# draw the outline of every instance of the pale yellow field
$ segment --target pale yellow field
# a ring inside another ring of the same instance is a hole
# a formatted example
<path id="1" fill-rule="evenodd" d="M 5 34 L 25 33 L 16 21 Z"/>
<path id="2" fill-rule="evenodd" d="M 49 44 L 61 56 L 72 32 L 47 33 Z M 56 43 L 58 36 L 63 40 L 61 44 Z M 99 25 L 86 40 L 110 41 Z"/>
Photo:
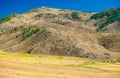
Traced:
<path id="1" fill-rule="evenodd" d="M 24 54 L 8 53 L 0 52 L 0 78 L 120 78 L 120 64 L 116 63 L 105 63 L 101 61 L 97 60 L 87 59 L 83 58 L 71 57 L 62 56 L 44 55 L 38 55 Z"/>

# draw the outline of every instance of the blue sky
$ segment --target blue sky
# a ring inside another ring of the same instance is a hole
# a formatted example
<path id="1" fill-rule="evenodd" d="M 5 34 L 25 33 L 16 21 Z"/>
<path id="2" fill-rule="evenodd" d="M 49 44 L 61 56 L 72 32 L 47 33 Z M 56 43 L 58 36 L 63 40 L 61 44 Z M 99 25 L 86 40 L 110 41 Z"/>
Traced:
<path id="1" fill-rule="evenodd" d="M 111 8 L 118 7 L 120 7 L 120 0 L 0 0 L 0 18 L 2 18 L 10 14 L 15 13 L 23 13 L 32 9 L 35 8 L 42 6 L 52 7 L 54 8 L 69 9 L 73 10 L 86 11 L 90 11 L 97 12 Z"/>

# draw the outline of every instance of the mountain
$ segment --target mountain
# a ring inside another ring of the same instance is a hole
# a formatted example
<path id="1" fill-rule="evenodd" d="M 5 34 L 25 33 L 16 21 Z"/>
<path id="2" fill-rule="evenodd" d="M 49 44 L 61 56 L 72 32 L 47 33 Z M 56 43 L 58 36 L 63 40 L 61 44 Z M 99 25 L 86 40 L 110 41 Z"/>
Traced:
<path id="1" fill-rule="evenodd" d="M 7 52 L 19 52 L 23 53 L 42 54 L 47 54 L 73 56 L 81 57 L 94 58 L 99 58 L 97 59 L 105 58 L 103 59 L 112 58 L 119 58 L 120 54 L 120 49 L 119 25 L 120 27 L 118 15 L 119 17 L 119 8 L 116 8 L 101 12 L 100 13 L 84 12 L 70 10 L 66 10 L 51 8 L 45 7 L 41 7 L 39 8 L 33 9 L 23 14 L 14 14 L 1 19 L 0 20 L 0 49 L 1 49 Z M 100 31 L 96 32 L 96 29 Z M 110 19 L 110 23 L 108 20 Z M 111 18 L 113 18 L 115 19 L 111 19 Z"/>

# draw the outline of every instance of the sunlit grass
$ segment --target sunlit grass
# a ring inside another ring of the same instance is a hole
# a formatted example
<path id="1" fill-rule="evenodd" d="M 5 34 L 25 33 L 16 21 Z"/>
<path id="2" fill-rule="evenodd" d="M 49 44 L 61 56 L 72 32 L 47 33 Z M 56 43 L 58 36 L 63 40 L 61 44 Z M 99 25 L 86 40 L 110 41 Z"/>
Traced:
<path id="1" fill-rule="evenodd" d="M 20 62 L 34 64 L 38 64 L 53 66 L 61 67 L 65 68 L 69 68 L 84 69 L 88 69 L 86 70 L 91 69 L 89 70 L 93 69 L 92 70 L 96 69 L 99 70 L 99 69 L 104 71 L 113 72 L 120 72 L 120 70 L 114 70 L 116 69 L 116 65 L 119 69 L 120 65 L 117 65 L 113 63 L 104 63 L 104 62 L 100 60 L 96 60 L 84 58 L 75 57 L 65 56 L 48 55 L 32 54 L 18 53 L 14 53 L 8 52 L 10 53 L 0 51 L 0 60 L 7 60 Z"/>

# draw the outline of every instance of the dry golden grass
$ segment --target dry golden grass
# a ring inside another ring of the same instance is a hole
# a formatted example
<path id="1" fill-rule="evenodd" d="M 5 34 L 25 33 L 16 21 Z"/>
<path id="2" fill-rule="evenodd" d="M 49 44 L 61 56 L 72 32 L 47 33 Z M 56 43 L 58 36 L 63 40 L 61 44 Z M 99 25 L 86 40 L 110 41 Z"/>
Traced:
<path id="1" fill-rule="evenodd" d="M 107 63 L 103 63 L 102 61 L 89 59 L 84 58 L 70 57 L 62 56 L 44 55 L 36 55 L 26 54 L 6 53 L 0 52 L 0 77 L 3 78 L 119 78 L 120 76 L 120 66 L 119 64 Z M 95 63 L 91 64 L 90 63 L 91 61 Z"/>

